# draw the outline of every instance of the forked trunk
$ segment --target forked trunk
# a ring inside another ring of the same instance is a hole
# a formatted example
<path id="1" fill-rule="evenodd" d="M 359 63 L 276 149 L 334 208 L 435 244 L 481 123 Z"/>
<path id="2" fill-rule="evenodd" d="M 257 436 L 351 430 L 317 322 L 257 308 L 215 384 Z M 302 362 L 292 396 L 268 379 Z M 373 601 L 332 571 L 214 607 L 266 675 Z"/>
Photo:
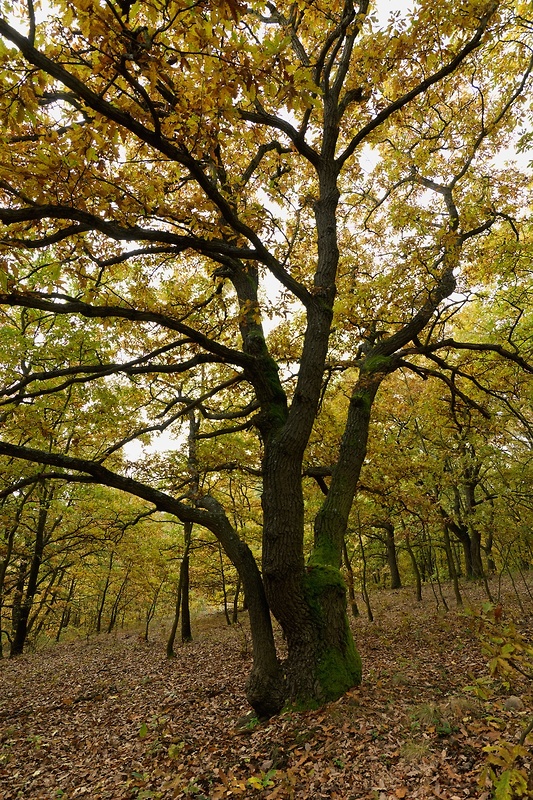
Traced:
<path id="1" fill-rule="evenodd" d="M 328 493 L 316 519 L 314 547 L 306 565 L 303 558 L 304 508 L 301 475 L 301 461 L 291 451 L 290 442 L 281 436 L 267 445 L 263 466 L 263 503 L 264 519 L 263 542 L 263 575 L 267 597 L 272 612 L 280 624 L 287 640 L 288 656 L 284 664 L 289 702 L 308 707 L 336 699 L 361 682 L 362 668 L 348 622 L 345 585 L 340 570 L 343 542 L 360 471 L 365 457 L 372 403 L 387 366 L 382 359 L 377 366 L 363 371 L 354 388 L 337 463 L 334 468 Z"/>
<path id="2" fill-rule="evenodd" d="M 355 646 L 348 622 L 345 585 L 339 569 L 328 565 L 310 564 L 300 572 L 285 576 L 283 581 L 267 581 L 271 607 L 283 630 L 287 643 L 288 655 L 284 666 L 288 702 L 304 708 L 313 707 L 338 698 L 347 691 L 361 682 L 361 660 Z"/>

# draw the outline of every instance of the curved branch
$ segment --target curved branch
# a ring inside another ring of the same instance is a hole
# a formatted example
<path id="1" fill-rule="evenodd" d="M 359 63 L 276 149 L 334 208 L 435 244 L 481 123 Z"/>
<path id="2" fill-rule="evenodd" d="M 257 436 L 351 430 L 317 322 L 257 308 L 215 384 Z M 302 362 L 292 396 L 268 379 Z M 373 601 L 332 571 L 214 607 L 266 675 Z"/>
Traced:
<path id="1" fill-rule="evenodd" d="M 409 355 L 426 355 L 437 351 L 443 349 L 466 350 L 480 352 L 492 352 L 507 360 L 511 361 L 515 363 L 528 373 L 533 374 L 533 365 L 523 358 L 514 352 L 508 350 L 501 345 L 486 343 L 462 342 L 456 340 L 450 337 L 435 343 L 426 345 L 422 345 L 404 350 L 401 354 L 402 357 Z"/>
<path id="2" fill-rule="evenodd" d="M 185 167 L 209 200 L 220 212 L 226 223 L 237 233 L 251 242 L 256 250 L 250 250 L 247 257 L 242 251 L 224 242 L 221 250 L 216 247 L 212 251 L 210 242 L 207 238 L 198 252 L 233 252 L 242 257 L 254 258 L 265 264 L 278 280 L 304 304 L 308 304 L 312 298 L 304 286 L 290 276 L 275 256 L 269 251 L 255 231 L 240 219 L 233 203 L 224 196 L 198 160 L 192 156 L 184 145 L 177 145 L 142 123 L 94 91 L 82 80 L 35 48 L 30 40 L 21 34 L 4 19 L 0 18 L 0 34 L 15 45 L 26 60 L 38 69 L 49 75 L 72 91 L 92 110 L 117 124 L 171 160 Z M 290 124 L 265 114 L 254 117 L 253 121 L 293 133 L 295 144 L 299 143 L 306 155 L 316 163 L 319 157 L 313 149 L 306 144 L 302 137 Z M 131 228 L 133 235 L 121 237 L 127 240 L 137 240 L 142 229 Z M 175 239 L 158 238 L 153 231 L 155 237 L 143 239 L 154 241 L 169 241 L 173 244 L 179 244 Z M 191 247 L 196 249 L 194 237 L 187 243 L 182 236 L 184 248 Z M 76 219 L 82 222 L 87 221 L 76 216 L 64 215 L 64 219 Z M 129 229 L 121 229 L 127 234 Z M 201 240 L 196 240 L 197 246 Z"/>
<path id="3" fill-rule="evenodd" d="M 82 473 L 82 477 L 90 478 L 95 482 L 127 493 L 138 497 L 154 505 L 158 510 L 167 512 L 177 517 L 182 521 L 195 523 L 212 530 L 213 522 L 211 515 L 206 512 L 180 502 L 169 495 L 134 479 L 116 473 L 99 464 L 89 460 L 40 450 L 23 446 L 11 444 L 5 441 L 0 441 L 0 454 L 18 459 Z"/>
<path id="4" fill-rule="evenodd" d="M 91 230 L 96 230 L 116 241 L 152 242 L 173 245 L 177 254 L 190 249 L 207 256 L 220 254 L 245 259 L 262 260 L 255 249 L 238 247 L 222 239 L 204 239 L 199 237 L 176 234 L 171 231 L 145 228 L 138 226 L 123 226 L 115 222 L 109 222 L 93 214 L 71 206 L 55 205 L 41 205 L 33 204 L 29 207 L 13 209 L 0 207 L 0 221 L 7 225 L 15 224 L 21 222 L 41 221 L 45 219 L 66 220 L 75 220 L 82 224 L 68 228 L 41 240 L 31 240 L 14 238 L 6 242 L 12 244 L 35 247 L 46 247 L 54 237 L 66 238 L 66 236 Z M 65 232 L 65 237 L 60 236 Z"/>
<path id="5" fill-rule="evenodd" d="M 214 498 L 208 495 L 198 499 L 196 506 L 188 505 L 163 492 L 131 478 L 125 477 L 91 461 L 10 444 L 0 440 L 0 454 L 32 462 L 81 473 L 80 477 L 72 476 L 76 480 L 101 484 L 140 498 L 155 506 L 157 510 L 169 513 L 182 521 L 200 525 L 213 533 L 238 571 L 248 600 L 254 656 L 254 664 L 248 686 L 248 699 L 260 715 L 269 716 L 280 711 L 284 698 L 283 685 L 274 696 L 271 689 L 279 685 L 282 675 L 277 658 L 269 611 L 261 576 L 252 552 L 246 543 L 242 541 L 228 519 L 220 503 Z"/>
<path id="6" fill-rule="evenodd" d="M 313 166 L 318 167 L 321 161 L 320 156 L 306 141 L 301 132 L 297 130 L 287 121 L 267 112 L 266 112 L 258 102 L 256 111 L 251 111 L 243 109 L 238 109 L 239 116 L 244 120 L 276 129 L 286 134 L 293 143 L 299 153 L 309 161 Z"/>
<path id="7" fill-rule="evenodd" d="M 98 306 L 89 304 L 66 295 L 54 294 L 46 294 L 38 292 L 13 292 L 9 293 L 0 293 L 0 304 L 37 309 L 60 315 L 76 314 L 93 319 L 116 318 L 139 322 L 151 322 L 167 329 L 176 331 L 184 335 L 210 353 L 220 358 L 223 363 L 238 365 L 244 368 L 251 367 L 254 363 L 253 358 L 237 350 L 229 348 L 166 314 L 148 311 L 140 311 L 136 309 L 119 306 Z"/>
<path id="8" fill-rule="evenodd" d="M 355 135 L 336 162 L 341 166 L 350 158 L 360 143 L 366 139 L 370 134 L 384 123 L 387 119 L 410 103 L 414 99 L 425 92 L 430 87 L 454 72 L 461 64 L 481 43 L 482 38 L 492 17 L 495 13 L 500 4 L 497 0 L 492 0 L 489 4 L 486 12 L 482 17 L 474 35 L 449 62 L 431 76 L 425 79 L 412 89 L 391 103 L 379 113 Z"/>
<path id="9" fill-rule="evenodd" d="M 412 364 L 402 360 L 400 366 L 407 368 L 423 378 L 432 377 L 442 381 L 448 388 L 452 396 L 452 402 L 455 397 L 459 397 L 467 406 L 474 408 L 486 419 L 491 419 L 491 415 L 487 410 L 468 395 L 458 388 L 453 379 L 438 371 L 430 368 Z M 462 373 L 458 373 L 453 367 L 441 364 L 442 368 L 447 369 L 454 375 L 460 374 L 462 377 L 469 378 L 469 376 Z M 473 383 L 480 388 L 478 383 L 474 379 Z"/>
<path id="10" fill-rule="evenodd" d="M 162 374 L 180 374 L 198 365 L 206 363 L 225 363 L 207 354 L 199 354 L 183 362 L 172 365 L 164 364 L 148 364 L 144 363 L 155 357 L 180 346 L 180 343 L 174 343 L 127 363 L 115 363 L 66 367 L 60 369 L 30 373 L 22 379 L 0 392 L 0 397 L 11 397 L 16 394 L 16 400 L 29 399 L 59 392 L 72 385 L 91 381 L 114 374 L 136 375 L 157 373 Z M 31 383 L 42 382 L 72 376 L 67 380 L 50 388 L 27 393 L 23 393 L 23 389 Z M 0 405 L 11 403 L 12 399 L 0 401 Z"/>

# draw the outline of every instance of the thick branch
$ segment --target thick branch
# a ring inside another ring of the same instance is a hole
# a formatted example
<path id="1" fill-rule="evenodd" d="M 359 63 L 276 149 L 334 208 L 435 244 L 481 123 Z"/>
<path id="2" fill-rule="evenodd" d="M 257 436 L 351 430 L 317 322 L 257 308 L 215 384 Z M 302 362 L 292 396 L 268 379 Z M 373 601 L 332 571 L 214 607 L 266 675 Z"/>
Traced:
<path id="1" fill-rule="evenodd" d="M 56 294 L 52 295 L 36 292 L 13 292 L 8 294 L 0 294 L 0 304 L 38 309 L 55 314 L 75 314 L 94 319 L 112 318 L 123 319 L 138 322 L 151 322 L 169 330 L 174 330 L 188 337 L 208 352 L 218 356 L 224 363 L 235 364 L 245 368 L 253 365 L 253 359 L 239 351 L 231 349 L 211 339 L 198 331 L 163 313 L 147 311 L 140 311 L 132 308 L 117 306 L 94 306 L 68 296 Z"/>
<path id="2" fill-rule="evenodd" d="M 19 381 L 0 391 L 0 396 L 7 396 L 9 400 L 1 401 L 0 405 L 12 402 L 14 394 L 17 401 L 59 392 L 72 385 L 91 381 L 114 374 L 138 375 L 145 374 L 179 374 L 187 371 L 198 365 L 208 363 L 222 363 L 209 354 L 199 354 L 185 361 L 172 364 L 145 364 L 150 360 L 179 346 L 174 343 L 138 359 L 125 363 L 113 363 L 94 365 L 75 366 L 40 372 L 31 373 Z M 31 383 L 55 380 L 67 376 L 69 379 L 51 387 L 27 393 L 22 392 Z"/>
<path id="3" fill-rule="evenodd" d="M 454 350 L 464 350 L 480 352 L 491 352 L 496 354 L 507 360 L 511 361 L 515 363 L 528 373 L 533 373 L 533 365 L 523 358 L 514 352 L 508 350 L 501 345 L 486 343 L 462 342 L 456 340 L 452 338 L 447 338 L 431 344 L 418 346 L 414 348 L 410 348 L 405 350 L 401 353 L 402 357 L 415 354 L 426 355 L 443 349 Z"/>
<path id="4" fill-rule="evenodd" d="M 0 454 L 10 457 L 81 473 L 80 479 L 91 480 L 99 484 L 114 488 L 140 498 L 154 505 L 158 510 L 172 514 L 184 522 L 191 522 L 203 526 L 216 534 L 217 526 L 212 514 L 208 512 L 181 502 L 163 492 L 134 479 L 125 477 L 108 469 L 102 465 L 86 459 L 53 453 L 0 441 Z M 69 477 L 65 473 L 65 480 Z"/>
<path id="5" fill-rule="evenodd" d="M 242 109 L 238 110 L 240 117 L 244 120 L 276 129 L 286 134 L 293 143 L 300 154 L 316 167 L 320 165 L 320 156 L 314 149 L 307 144 L 304 137 L 301 132 L 295 129 L 288 121 L 267 112 L 258 104 L 257 110 L 253 111 Z"/>

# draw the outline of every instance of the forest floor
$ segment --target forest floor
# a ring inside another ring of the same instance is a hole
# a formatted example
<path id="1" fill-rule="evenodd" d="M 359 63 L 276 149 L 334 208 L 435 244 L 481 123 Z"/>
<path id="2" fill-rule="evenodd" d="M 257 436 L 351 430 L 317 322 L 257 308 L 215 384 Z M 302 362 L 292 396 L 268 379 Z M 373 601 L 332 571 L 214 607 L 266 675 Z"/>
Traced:
<path id="1" fill-rule="evenodd" d="M 229 798 L 372 800 L 438 798 L 442 800 L 489 799 L 498 780 L 500 798 L 516 797 L 507 784 L 522 785 L 523 797 L 533 797 L 533 733 L 525 738 L 522 750 L 514 750 L 533 715 L 533 685 L 518 673 L 503 681 L 490 679 L 489 656 L 480 649 L 480 612 L 484 599 L 480 586 L 465 587 L 464 599 L 474 613 L 456 609 L 447 587 L 448 612 L 427 585 L 422 603 L 415 602 L 412 589 L 373 593 L 374 622 L 362 616 L 352 623 L 364 666 L 363 685 L 317 711 L 284 713 L 266 723 L 239 727 L 238 720 L 248 712 L 243 689 L 250 664 L 251 641 L 245 621 L 227 628 L 221 614 L 196 620 L 194 641 L 179 648 L 176 659 L 165 659 L 164 629 L 154 633 L 148 644 L 135 632 L 101 635 L 57 644 L 19 658 L 0 662 L 0 800 L 73 800 L 79 798 L 98 800 L 194 798 L 198 800 Z M 485 638 L 506 629 L 511 619 L 530 643 L 533 639 L 533 580 L 520 583 L 518 594 L 509 584 L 502 595 L 503 617 L 498 623 L 490 613 L 482 631 Z M 492 752 L 493 780 L 482 778 L 483 768 Z M 519 643 L 515 636 L 514 662 L 521 666 Z"/>

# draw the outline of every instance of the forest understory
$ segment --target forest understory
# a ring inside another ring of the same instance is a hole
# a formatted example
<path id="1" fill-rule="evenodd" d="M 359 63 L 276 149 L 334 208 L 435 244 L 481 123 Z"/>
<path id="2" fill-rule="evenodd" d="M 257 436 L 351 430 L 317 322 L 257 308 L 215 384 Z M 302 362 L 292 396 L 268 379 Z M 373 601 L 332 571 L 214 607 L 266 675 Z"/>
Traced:
<path id="1" fill-rule="evenodd" d="M 465 608 L 456 609 L 450 586 L 443 587 L 449 611 L 428 584 L 422 602 L 417 604 L 412 588 L 372 593 L 373 623 L 362 615 L 352 623 L 364 666 L 363 684 L 340 699 L 314 711 L 288 711 L 264 724 L 249 717 L 243 688 L 251 662 L 251 644 L 245 614 L 230 628 L 219 613 L 195 621 L 193 642 L 178 648 L 176 659 L 165 659 L 165 627 L 152 631 L 148 643 L 134 630 L 62 642 L 0 664 L 0 799 L 97 800 L 193 798 L 215 800 L 231 797 L 357 800 L 494 798 L 533 797 L 533 733 L 525 734 L 533 716 L 533 682 L 510 665 L 510 661 L 527 673 L 527 644 L 533 641 L 533 578 L 501 586 L 501 606 L 488 608 L 483 587 L 473 584 L 462 586 Z M 480 645 L 492 639 L 492 677 L 490 655 Z"/>

